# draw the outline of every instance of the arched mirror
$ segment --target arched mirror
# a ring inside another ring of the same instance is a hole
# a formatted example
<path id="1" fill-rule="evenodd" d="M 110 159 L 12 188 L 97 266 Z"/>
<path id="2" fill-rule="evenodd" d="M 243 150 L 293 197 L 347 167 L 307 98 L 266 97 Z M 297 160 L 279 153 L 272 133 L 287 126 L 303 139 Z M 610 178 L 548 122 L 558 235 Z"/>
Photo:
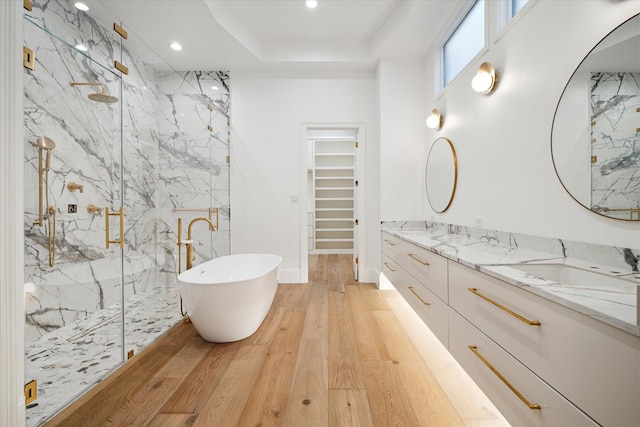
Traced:
<path id="1" fill-rule="evenodd" d="M 427 197 L 430 205 L 434 211 L 441 213 L 447 210 L 451 204 L 455 193 L 457 182 L 457 159 L 455 150 L 451 141 L 446 138 L 437 138 L 431 146 L 428 156 L 425 171 L 425 185 Z"/>
<path id="2" fill-rule="evenodd" d="M 567 84 L 560 98 L 553 121 L 551 140 L 552 158 L 557 175 L 567 192 L 580 204 L 594 212 L 611 218 L 640 221 L 640 15 L 636 15 L 616 28 L 591 50 L 578 67 Z"/>

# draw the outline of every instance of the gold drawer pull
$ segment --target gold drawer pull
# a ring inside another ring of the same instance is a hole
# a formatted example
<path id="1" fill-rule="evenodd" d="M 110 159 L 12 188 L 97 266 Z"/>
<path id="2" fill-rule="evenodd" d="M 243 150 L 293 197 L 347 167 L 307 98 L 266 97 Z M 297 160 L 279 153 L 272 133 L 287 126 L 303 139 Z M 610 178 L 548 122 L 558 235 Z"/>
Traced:
<path id="1" fill-rule="evenodd" d="M 391 267 L 387 262 L 384 262 L 384 265 L 392 272 L 396 272 L 396 270 Z"/>
<path id="2" fill-rule="evenodd" d="M 397 245 L 396 244 L 396 243 L 390 240 L 386 239 L 384 241 L 393 246 Z"/>
<path id="3" fill-rule="evenodd" d="M 540 321 L 536 320 L 530 320 L 520 315 L 509 309 L 497 302 L 478 292 L 476 288 L 469 288 L 468 290 L 474 294 L 480 297 L 511 315 L 515 317 L 521 321 L 529 325 L 533 325 L 537 326 L 541 325 Z"/>
<path id="4" fill-rule="evenodd" d="M 477 346 L 469 345 L 468 348 L 504 383 L 513 393 L 517 395 L 520 400 L 530 409 L 534 409 L 541 410 L 541 405 L 534 403 L 530 403 L 510 382 L 494 367 L 477 351 Z"/>
<path id="5" fill-rule="evenodd" d="M 423 260 L 419 258 L 419 257 L 412 253 L 410 253 L 407 255 L 417 261 L 426 266 L 429 266 L 430 264 L 430 263 Z"/>
<path id="6" fill-rule="evenodd" d="M 418 295 L 416 291 L 415 291 L 413 286 L 408 286 L 408 288 L 421 302 L 425 305 L 430 305 L 430 303 L 429 302 L 424 300 L 420 295 Z"/>

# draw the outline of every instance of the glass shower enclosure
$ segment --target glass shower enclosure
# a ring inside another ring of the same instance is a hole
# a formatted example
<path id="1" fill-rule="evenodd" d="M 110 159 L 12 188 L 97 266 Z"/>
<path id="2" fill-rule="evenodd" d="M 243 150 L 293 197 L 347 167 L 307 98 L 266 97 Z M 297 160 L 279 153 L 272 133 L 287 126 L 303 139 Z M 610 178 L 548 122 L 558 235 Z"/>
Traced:
<path id="1" fill-rule="evenodd" d="M 27 405 L 27 426 L 41 425 L 181 319 L 176 281 L 178 268 L 177 221 L 181 217 L 185 228 L 193 218 L 204 216 L 218 221 L 218 230 L 212 233 L 205 226 L 194 235 L 196 254 L 200 261 L 229 253 L 229 74 L 221 71 L 176 71 L 169 68 L 124 23 L 99 4 L 92 2 L 90 11 L 79 11 L 67 0 L 34 2 L 32 11 L 25 10 L 24 43 L 34 59 L 32 68 L 24 68 L 25 182 L 25 384 L 35 379 L 36 398 Z"/>

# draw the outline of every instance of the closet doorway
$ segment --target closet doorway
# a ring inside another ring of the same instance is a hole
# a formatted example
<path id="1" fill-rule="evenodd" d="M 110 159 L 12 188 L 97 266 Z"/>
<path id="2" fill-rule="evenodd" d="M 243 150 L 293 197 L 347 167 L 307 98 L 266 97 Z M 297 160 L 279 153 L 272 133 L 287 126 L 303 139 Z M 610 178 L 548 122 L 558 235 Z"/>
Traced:
<path id="1" fill-rule="evenodd" d="M 312 254 L 352 254 L 354 278 L 358 281 L 358 230 L 359 226 L 358 209 L 358 190 L 359 184 L 358 171 L 359 127 L 336 127 L 316 128 L 308 127 L 306 132 L 307 150 L 307 234 L 308 252 Z"/>

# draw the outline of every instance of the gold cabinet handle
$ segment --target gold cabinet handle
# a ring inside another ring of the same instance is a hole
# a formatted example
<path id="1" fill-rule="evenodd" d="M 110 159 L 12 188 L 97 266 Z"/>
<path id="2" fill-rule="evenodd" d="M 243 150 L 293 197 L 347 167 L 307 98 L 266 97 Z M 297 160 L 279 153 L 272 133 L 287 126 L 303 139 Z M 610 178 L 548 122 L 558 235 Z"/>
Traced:
<path id="1" fill-rule="evenodd" d="M 521 315 L 518 314 L 497 302 L 482 294 L 475 288 L 469 288 L 468 290 L 474 294 L 480 297 L 504 311 L 520 320 L 528 325 L 537 326 L 541 325 L 540 321 L 536 320 L 530 320 Z"/>
<path id="2" fill-rule="evenodd" d="M 408 286 L 408 288 L 421 302 L 425 305 L 430 305 L 430 302 L 426 301 L 415 291 L 413 286 Z"/>
<path id="3" fill-rule="evenodd" d="M 422 264 L 423 265 L 428 266 L 431 264 L 428 262 L 423 260 L 414 254 L 413 253 L 409 253 L 408 256 Z"/>
<path id="4" fill-rule="evenodd" d="M 388 243 L 390 245 L 395 246 L 396 244 L 396 243 L 390 240 L 386 239 L 383 240 Z"/>
<path id="5" fill-rule="evenodd" d="M 505 377 L 483 357 L 477 350 L 477 346 L 473 345 L 469 345 L 468 348 L 500 379 L 526 406 L 530 409 L 535 409 L 540 410 L 541 406 L 536 403 L 530 403 Z"/>
<path id="6" fill-rule="evenodd" d="M 110 212 L 109 208 L 105 206 L 105 219 L 106 243 L 106 247 L 108 250 L 111 243 L 118 243 L 121 249 L 124 249 L 124 212 L 122 206 L 119 211 L 115 212 Z M 110 240 L 110 216 L 120 216 L 120 238 L 116 240 Z"/>
<path id="7" fill-rule="evenodd" d="M 396 272 L 396 270 L 391 267 L 387 262 L 384 262 L 384 265 L 392 272 Z"/>

